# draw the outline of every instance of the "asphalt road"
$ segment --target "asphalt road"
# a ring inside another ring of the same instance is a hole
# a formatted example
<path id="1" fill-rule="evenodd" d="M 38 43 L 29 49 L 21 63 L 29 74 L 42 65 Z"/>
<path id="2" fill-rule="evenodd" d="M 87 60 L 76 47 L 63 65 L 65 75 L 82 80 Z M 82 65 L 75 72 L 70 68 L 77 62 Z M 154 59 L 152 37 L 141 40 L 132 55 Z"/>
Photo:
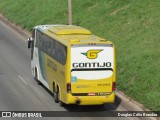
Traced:
<path id="1" fill-rule="evenodd" d="M 38 85 L 31 74 L 30 59 L 30 50 L 27 49 L 26 37 L 19 33 L 14 30 L 7 25 L 0 21 L 0 111 L 73 111 L 77 112 L 82 111 L 91 111 L 98 115 L 99 112 L 109 112 L 112 114 L 111 110 L 112 111 L 123 111 L 132 110 L 132 106 L 130 109 L 129 107 L 125 108 L 125 106 L 130 106 L 125 103 L 117 102 L 114 104 L 107 104 L 103 107 L 97 106 L 80 106 L 72 105 L 64 107 L 60 107 L 59 105 L 55 103 L 51 94 L 46 90 L 44 86 L 40 85 Z M 54 118 L 42 118 L 45 119 L 54 119 L 59 120 L 57 119 L 80 120 L 78 119 L 87 120 L 99 120 L 97 119 L 106 120 L 138 120 L 138 118 L 114 117 L 90 117 L 88 114 L 88 117 L 82 117 L 80 116 L 76 117 L 72 117 L 72 115 L 69 117 L 63 117 L 62 113 L 62 117 Z M 116 98 L 120 100 L 117 101 L 121 101 L 119 98 Z"/>

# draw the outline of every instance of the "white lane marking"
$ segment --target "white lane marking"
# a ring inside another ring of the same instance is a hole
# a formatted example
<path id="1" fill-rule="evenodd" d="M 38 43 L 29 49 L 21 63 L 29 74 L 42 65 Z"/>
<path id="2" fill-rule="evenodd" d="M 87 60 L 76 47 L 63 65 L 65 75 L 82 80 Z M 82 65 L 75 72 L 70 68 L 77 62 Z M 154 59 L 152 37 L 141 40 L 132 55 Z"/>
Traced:
<path id="1" fill-rule="evenodd" d="M 18 76 L 22 82 L 23 81 L 27 86 L 27 83 L 19 74 Z"/>

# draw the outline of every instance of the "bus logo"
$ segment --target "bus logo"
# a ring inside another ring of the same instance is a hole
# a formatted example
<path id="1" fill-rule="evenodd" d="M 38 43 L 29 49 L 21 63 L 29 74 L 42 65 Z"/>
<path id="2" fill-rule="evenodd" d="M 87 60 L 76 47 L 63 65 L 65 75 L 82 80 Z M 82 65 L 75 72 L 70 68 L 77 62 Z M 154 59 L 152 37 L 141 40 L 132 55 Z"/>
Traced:
<path id="1" fill-rule="evenodd" d="M 86 56 L 87 56 L 88 59 L 96 59 L 98 56 L 98 52 L 99 54 L 102 50 L 95 49 L 93 50 L 89 50 L 85 53 L 80 53 L 82 54 Z"/>

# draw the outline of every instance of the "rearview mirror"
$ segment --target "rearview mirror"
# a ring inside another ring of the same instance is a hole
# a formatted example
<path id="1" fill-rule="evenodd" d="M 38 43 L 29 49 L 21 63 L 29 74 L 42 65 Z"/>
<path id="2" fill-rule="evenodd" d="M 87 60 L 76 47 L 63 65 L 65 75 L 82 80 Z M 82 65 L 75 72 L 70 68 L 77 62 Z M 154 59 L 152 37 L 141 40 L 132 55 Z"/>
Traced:
<path id="1" fill-rule="evenodd" d="M 29 50 L 32 46 L 33 40 L 34 39 L 29 37 L 27 40 L 28 40 L 28 48 Z"/>

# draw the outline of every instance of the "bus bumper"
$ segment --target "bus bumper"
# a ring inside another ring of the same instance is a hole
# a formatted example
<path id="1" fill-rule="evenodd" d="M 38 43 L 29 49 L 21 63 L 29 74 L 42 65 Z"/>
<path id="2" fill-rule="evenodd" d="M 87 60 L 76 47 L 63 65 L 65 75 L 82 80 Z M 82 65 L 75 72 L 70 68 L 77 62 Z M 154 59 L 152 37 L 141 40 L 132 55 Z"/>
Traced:
<path id="1" fill-rule="evenodd" d="M 99 105 L 107 103 L 114 103 L 115 99 L 115 92 L 113 92 L 109 95 L 105 96 L 73 96 L 70 94 L 68 94 L 68 98 L 66 104 L 70 104 L 85 105 Z"/>

